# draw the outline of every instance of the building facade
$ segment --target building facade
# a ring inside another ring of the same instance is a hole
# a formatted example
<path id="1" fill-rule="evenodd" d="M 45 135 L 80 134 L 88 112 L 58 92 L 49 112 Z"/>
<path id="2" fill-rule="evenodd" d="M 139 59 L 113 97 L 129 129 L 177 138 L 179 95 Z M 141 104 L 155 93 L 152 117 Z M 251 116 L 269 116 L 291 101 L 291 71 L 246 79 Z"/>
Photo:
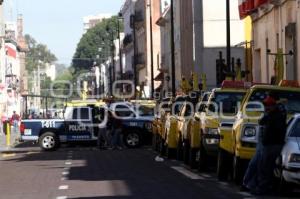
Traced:
<path id="1" fill-rule="evenodd" d="M 281 0 L 268 0 L 266 1 L 258 1 L 253 4 L 255 11 L 248 13 L 251 15 L 253 27 L 253 40 L 254 44 L 253 49 L 253 75 L 254 81 L 268 83 L 270 83 L 272 78 L 278 76 L 278 75 L 274 69 L 276 64 L 276 54 L 278 55 L 283 53 L 283 74 L 278 74 L 285 79 L 292 80 L 299 80 L 300 73 L 300 69 L 299 65 L 300 61 L 300 52 L 298 48 L 300 40 L 300 35 L 299 31 L 300 23 L 300 12 L 299 8 L 300 4 L 299 0 L 295 1 Z"/>

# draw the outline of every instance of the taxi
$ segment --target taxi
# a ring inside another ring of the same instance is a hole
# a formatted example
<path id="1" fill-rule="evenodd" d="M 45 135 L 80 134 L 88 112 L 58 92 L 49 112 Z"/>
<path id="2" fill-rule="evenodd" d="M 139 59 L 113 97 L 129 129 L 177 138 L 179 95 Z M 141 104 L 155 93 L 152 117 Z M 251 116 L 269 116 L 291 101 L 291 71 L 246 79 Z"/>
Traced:
<path id="1" fill-rule="evenodd" d="M 169 107 L 169 110 L 166 115 L 164 132 L 163 135 L 163 155 L 166 154 L 168 158 L 174 158 L 176 155 L 177 146 L 178 142 L 178 126 L 177 128 L 178 122 L 178 117 L 182 107 L 184 103 L 188 98 L 188 96 L 182 95 L 178 95 L 172 102 Z"/>
<path id="2" fill-rule="evenodd" d="M 217 157 L 220 138 L 220 135 L 218 129 L 220 124 L 225 123 L 229 123 L 234 121 L 238 108 L 245 95 L 247 90 L 250 86 L 248 82 L 238 81 L 231 81 L 225 80 L 222 84 L 221 88 L 213 89 L 208 100 L 206 107 L 199 112 L 195 114 L 195 120 L 198 120 L 200 123 L 200 137 L 199 144 L 200 142 L 199 151 L 199 170 L 204 170 L 208 167 L 208 163 L 212 163 L 211 160 Z"/>
<path id="3" fill-rule="evenodd" d="M 169 105 L 171 100 L 171 98 L 165 98 L 160 101 L 158 101 L 157 100 L 155 109 L 156 114 L 154 115 L 154 119 L 152 123 L 152 146 L 154 150 L 159 151 L 160 151 L 163 134 L 163 129 L 165 129 L 165 117 L 169 109 Z"/>
<path id="4" fill-rule="evenodd" d="M 290 81 L 282 80 L 279 85 L 253 85 L 248 91 L 237 114 L 235 121 L 231 122 L 221 122 L 219 128 L 221 139 L 219 147 L 218 160 L 217 173 L 219 179 L 226 180 L 231 172 L 233 174 L 233 178 L 236 183 L 240 183 L 243 177 L 249 161 L 254 155 L 259 132 L 258 122 L 264 111 L 264 107 L 262 103 L 269 93 L 271 92 L 276 94 L 284 104 L 288 112 L 289 118 L 294 114 L 300 112 L 300 89 L 297 83 Z"/>
<path id="5" fill-rule="evenodd" d="M 199 121 L 195 120 L 195 112 L 199 112 L 204 109 L 211 93 L 212 92 L 204 92 L 200 98 L 198 103 L 197 104 L 189 102 L 185 102 L 179 115 L 178 120 L 178 127 L 179 137 L 181 138 L 180 142 L 178 146 L 181 147 L 181 155 L 183 159 L 186 164 L 190 165 L 191 169 L 196 167 L 196 157 L 198 150 L 199 152 L 200 140 L 200 125 Z"/>

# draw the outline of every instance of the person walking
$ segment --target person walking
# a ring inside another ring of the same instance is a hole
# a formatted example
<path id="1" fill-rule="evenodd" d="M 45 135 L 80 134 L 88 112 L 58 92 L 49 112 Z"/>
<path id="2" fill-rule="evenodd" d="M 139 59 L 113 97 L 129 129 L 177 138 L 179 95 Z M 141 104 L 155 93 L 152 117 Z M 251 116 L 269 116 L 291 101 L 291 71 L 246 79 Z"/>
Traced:
<path id="1" fill-rule="evenodd" d="M 122 138 L 121 140 L 122 127 L 122 123 L 121 119 L 116 116 L 111 112 L 110 113 L 111 127 L 112 143 L 112 149 L 120 149 L 120 151 L 123 147 Z"/>
<path id="2" fill-rule="evenodd" d="M 262 159 L 262 155 L 263 147 L 262 141 L 263 135 L 265 130 L 264 125 L 259 125 L 259 130 L 258 139 L 256 147 L 256 152 L 252 159 L 250 161 L 247 169 L 244 176 L 241 188 L 241 191 L 254 191 L 256 188 L 258 184 L 258 180 L 260 177 L 259 175 L 260 163 Z M 267 118 L 270 111 L 272 107 L 276 105 L 276 101 L 273 97 L 269 96 L 263 101 L 263 103 L 265 110 L 264 114 L 259 123 L 261 124 L 261 121 L 263 121 Z"/>
<path id="3" fill-rule="evenodd" d="M 15 112 L 17 111 L 13 111 L 13 114 L 10 121 L 11 127 L 12 125 L 14 129 L 14 133 L 18 133 L 19 131 L 19 126 L 20 116 Z"/>
<path id="4" fill-rule="evenodd" d="M 273 187 L 274 177 L 273 173 L 276 166 L 276 158 L 279 156 L 284 144 L 287 127 L 287 112 L 284 105 L 280 102 L 278 96 L 274 93 L 270 93 L 268 97 L 275 99 L 276 103 L 272 106 L 270 106 L 269 110 L 267 115 L 266 115 L 260 120 L 259 124 L 265 128 L 264 132 L 262 136 L 262 154 L 261 161 L 259 165 L 259 170 L 258 183 L 256 188 L 252 194 L 261 195 L 265 194 L 271 191 Z"/>

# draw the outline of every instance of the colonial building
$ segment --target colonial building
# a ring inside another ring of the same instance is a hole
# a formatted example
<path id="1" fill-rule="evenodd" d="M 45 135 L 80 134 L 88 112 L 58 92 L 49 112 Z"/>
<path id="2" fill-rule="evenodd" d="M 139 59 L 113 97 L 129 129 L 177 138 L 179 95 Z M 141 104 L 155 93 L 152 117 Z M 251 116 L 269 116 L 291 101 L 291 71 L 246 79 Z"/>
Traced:
<path id="1" fill-rule="evenodd" d="M 252 31 L 253 41 L 253 75 L 254 81 L 268 83 L 277 79 L 277 83 L 279 79 L 299 80 L 300 74 L 300 52 L 298 48 L 300 45 L 300 35 L 299 31 L 300 23 L 300 0 L 245 0 L 240 3 L 240 10 L 241 16 L 245 16 L 250 15 L 252 19 L 253 33 Z"/>

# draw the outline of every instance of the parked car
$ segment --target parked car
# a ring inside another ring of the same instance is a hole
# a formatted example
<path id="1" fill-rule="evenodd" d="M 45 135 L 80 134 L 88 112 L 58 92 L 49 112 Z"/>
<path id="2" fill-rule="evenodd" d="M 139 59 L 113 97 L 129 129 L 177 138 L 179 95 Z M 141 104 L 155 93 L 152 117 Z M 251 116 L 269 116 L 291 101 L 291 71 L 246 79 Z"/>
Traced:
<path id="1" fill-rule="evenodd" d="M 285 144 L 283 148 L 280 156 L 277 160 L 278 167 L 275 171 L 275 175 L 279 178 L 280 182 L 280 188 L 282 191 L 285 190 L 292 188 L 294 186 L 290 186 L 290 184 L 296 184 L 300 185 L 300 114 L 296 114 L 295 116 L 290 119 L 287 131 L 286 140 Z"/>

